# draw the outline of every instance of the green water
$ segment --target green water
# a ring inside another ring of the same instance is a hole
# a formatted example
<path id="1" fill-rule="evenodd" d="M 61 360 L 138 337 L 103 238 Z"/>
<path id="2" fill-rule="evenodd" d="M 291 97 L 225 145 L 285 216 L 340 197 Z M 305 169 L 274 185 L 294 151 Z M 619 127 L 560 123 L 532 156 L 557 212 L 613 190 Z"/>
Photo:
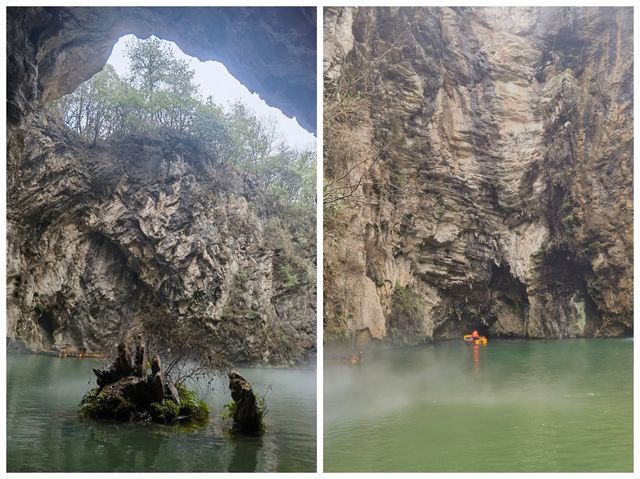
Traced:
<path id="1" fill-rule="evenodd" d="M 490 341 L 487 347 L 454 342 L 406 349 L 380 346 L 364 352 L 362 365 L 354 366 L 331 359 L 325 359 L 324 380 L 324 471 L 416 471 L 439 472 L 505 471 L 512 472 L 537 471 L 632 471 L 633 465 L 633 340 L 565 340 L 560 341 Z M 340 356 L 340 352 L 325 348 L 325 358 Z"/>
<path id="2" fill-rule="evenodd" d="M 206 428 L 196 430 L 152 424 L 125 424 L 98 422 L 78 417 L 77 406 L 84 393 L 90 388 L 91 368 L 101 363 L 95 361 L 32 355 L 7 355 L 7 471 L 316 471 L 316 370 L 285 369 L 245 369 L 241 371 L 258 392 L 264 392 L 267 384 L 272 386 L 266 397 L 268 412 L 266 416 L 267 432 L 262 438 L 229 437 L 220 415 L 224 404 L 231 400 L 226 381 L 216 380 L 214 391 L 205 398 L 213 410 Z"/>

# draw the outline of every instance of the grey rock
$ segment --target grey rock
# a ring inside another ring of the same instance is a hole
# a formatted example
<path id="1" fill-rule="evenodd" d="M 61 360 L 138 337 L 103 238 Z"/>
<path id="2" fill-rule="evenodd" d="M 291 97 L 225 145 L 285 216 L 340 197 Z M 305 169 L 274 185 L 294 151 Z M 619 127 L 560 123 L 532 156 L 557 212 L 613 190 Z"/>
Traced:
<path id="1" fill-rule="evenodd" d="M 145 348 L 142 335 L 140 334 L 137 339 L 135 358 L 134 365 L 135 374 L 140 377 L 144 377 L 146 373 L 145 356 Z"/>
<path id="2" fill-rule="evenodd" d="M 29 123 L 11 130 L 13 135 L 30 138 L 22 147 L 9 195 L 8 220 L 9 239 L 7 335 L 34 350 L 73 345 L 88 351 L 108 351 L 148 307 L 161 306 L 179 321 L 188 320 L 201 325 L 201 334 L 208 336 L 213 347 L 225 351 L 231 361 L 276 363 L 301 362 L 315 347 L 315 310 L 305 305 L 315 299 L 315 284 L 306 284 L 282 293 L 273 277 L 274 253 L 265 243 L 262 219 L 257 216 L 254 194 L 235 169 L 213 161 L 182 136 L 131 138 L 93 148 L 44 115 L 33 114 Z"/>
<path id="3" fill-rule="evenodd" d="M 382 330 L 380 314 L 365 314 L 366 310 L 382 311 L 388 335 L 395 315 L 394 290 L 409 287 L 418 295 L 414 310 L 419 312 L 418 339 L 455 338 L 479 325 L 492 335 L 531 337 L 617 336 L 633 332 L 632 70 L 633 14 L 628 8 L 325 8 L 324 13 L 325 118 L 337 118 L 324 133 L 326 185 L 347 175 L 341 184 L 358 184 L 351 198 L 325 209 L 325 323 L 328 336 L 377 337 Z M 358 79 L 354 92 L 341 89 Z M 368 166 L 372 170 L 358 183 Z M 360 304 L 353 298 L 368 297 Z"/>
<path id="4" fill-rule="evenodd" d="M 177 389 L 174 384 L 169 381 L 170 382 L 166 382 L 165 387 L 166 395 L 177 404 L 180 405 L 180 398 Z"/>
<path id="5" fill-rule="evenodd" d="M 159 356 L 156 354 L 152 360 L 151 367 L 152 375 L 156 375 L 157 373 L 161 371 L 161 364 Z"/>
<path id="6" fill-rule="evenodd" d="M 152 389 L 151 394 L 152 392 L 152 402 L 161 403 L 165 396 L 165 390 L 167 386 L 165 383 L 162 373 L 158 372 L 152 376 L 152 381 L 151 385 Z"/>

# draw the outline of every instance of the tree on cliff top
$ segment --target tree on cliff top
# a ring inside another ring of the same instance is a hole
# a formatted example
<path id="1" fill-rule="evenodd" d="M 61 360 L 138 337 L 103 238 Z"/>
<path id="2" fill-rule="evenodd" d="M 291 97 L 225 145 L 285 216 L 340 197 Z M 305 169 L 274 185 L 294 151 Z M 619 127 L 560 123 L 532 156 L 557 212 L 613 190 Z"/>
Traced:
<path id="1" fill-rule="evenodd" d="M 130 64 L 131 76 L 121 79 L 112 66 L 108 65 L 74 92 L 60 99 L 52 109 L 68 126 L 94 145 L 100 140 L 107 141 L 127 136 L 168 131 L 183 133 L 195 138 L 214 162 L 234 165 L 255 182 L 263 194 L 261 213 L 267 216 L 277 215 L 287 224 L 294 225 L 293 217 L 304 220 L 303 216 L 315 214 L 315 151 L 295 151 L 286 146 L 274 123 L 260 120 L 243 103 L 235 102 L 226 112 L 210 98 L 202 100 L 193 81 L 194 72 L 185 61 L 177 59 L 159 38 L 152 37 L 145 40 L 133 40 L 127 44 L 126 54 Z M 304 221 L 305 227 L 313 226 Z"/>

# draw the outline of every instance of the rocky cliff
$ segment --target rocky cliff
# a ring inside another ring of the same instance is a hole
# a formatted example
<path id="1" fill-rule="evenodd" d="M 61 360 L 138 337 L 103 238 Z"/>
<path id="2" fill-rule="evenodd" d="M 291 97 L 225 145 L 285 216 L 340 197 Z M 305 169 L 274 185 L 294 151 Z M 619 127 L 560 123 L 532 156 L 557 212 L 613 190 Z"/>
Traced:
<path id="1" fill-rule="evenodd" d="M 132 19 L 121 9 L 12 9 L 8 15 L 8 104 L 7 151 L 7 339 L 11 346 L 37 350 L 70 346 L 93 351 L 110 351 L 137 318 L 159 308 L 170 313 L 172 320 L 196 323 L 216 351 L 222 349 L 231 361 L 287 364 L 300 363 L 316 351 L 315 284 L 310 275 L 290 285 L 277 276 L 281 248 L 267 233 L 268 217 L 259 207 L 261 196 L 251 178 L 226 165 L 224 158 L 212 158 L 193 137 L 165 132 L 113 139 L 91 146 L 46 113 L 46 104 L 90 76 L 96 64 L 106 62 L 106 56 L 122 28 L 151 28 L 152 19 L 164 19 L 160 29 L 170 29 L 168 10 L 131 10 Z M 306 56 L 306 50 L 300 45 L 300 57 L 272 63 L 271 71 L 295 84 L 300 75 L 289 71 L 291 66 Z M 277 40 L 276 32 L 267 28 L 269 13 L 254 33 L 268 36 L 286 52 L 290 37 Z M 258 20 L 246 11 L 235 18 L 224 14 L 218 21 L 227 26 Z M 313 270 L 315 262 L 315 232 L 307 231 L 311 245 L 301 260 Z M 258 65 L 244 62 L 245 71 L 259 77 Z M 235 31 L 232 27 L 217 33 L 231 39 Z M 296 103 L 296 89 L 290 94 L 276 93 Z M 218 51 L 224 51 L 229 39 L 216 43 Z M 83 64 L 97 44 L 98 53 Z M 88 27 L 97 22 L 102 26 L 93 30 Z M 185 13 L 178 19 L 192 18 Z"/>
<path id="2" fill-rule="evenodd" d="M 188 319 L 200 322 L 203 335 L 210 335 L 232 360 L 281 364 L 300 361 L 315 350 L 315 285 L 304 282 L 288 289 L 273 276 L 278 249 L 267 243 L 263 219 L 257 215 L 258 196 L 250 180 L 204 154 L 191 139 L 181 136 L 136 137 L 93 147 L 87 146 L 78 136 L 41 114 L 34 114 L 28 126 L 13 130 L 12 148 L 21 151 L 8 197 L 7 319 L 8 337 L 32 349 L 71 346 L 93 350 L 109 350 L 144 310 L 157 305 L 170 309 L 176 321 Z M 307 260 L 313 262 L 313 252 Z"/>
<path id="3" fill-rule="evenodd" d="M 631 8 L 326 8 L 324 12 L 325 154 L 325 326 L 328 336 L 394 337 L 406 341 L 455 337 L 475 326 L 490 335 L 524 337 L 620 336 L 633 333 L 632 143 L 633 139 L 633 16 Z"/>

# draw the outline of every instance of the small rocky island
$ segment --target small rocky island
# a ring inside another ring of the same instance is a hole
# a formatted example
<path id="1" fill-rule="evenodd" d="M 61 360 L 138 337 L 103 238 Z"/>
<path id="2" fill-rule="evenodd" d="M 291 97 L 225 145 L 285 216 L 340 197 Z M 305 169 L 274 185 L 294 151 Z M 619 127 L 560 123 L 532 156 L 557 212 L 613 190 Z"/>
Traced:
<path id="1" fill-rule="evenodd" d="M 98 387 L 91 390 L 83 397 L 80 407 L 82 415 L 97 419 L 112 419 L 123 421 L 171 423 L 178 421 L 205 421 L 210 413 L 206 403 L 198 398 L 194 392 L 187 389 L 184 385 L 172 383 L 163 373 L 159 356 L 155 355 L 151 361 L 151 374 L 147 374 L 143 338 L 139 335 L 134 356 L 125 342 L 119 343 L 117 356 L 110 367 L 104 370 L 94 368 L 93 371 L 97 378 Z"/>
<path id="2" fill-rule="evenodd" d="M 108 369 L 93 369 L 98 386 L 86 393 L 80 404 L 81 415 L 95 419 L 106 419 L 130 422 L 153 422 L 165 424 L 180 422 L 205 423 L 209 416 L 209 406 L 184 384 L 171 382 L 162 370 L 161 361 L 158 355 L 154 355 L 150 362 L 151 374 L 147 373 L 148 369 L 143 338 L 139 334 L 134 355 L 124 340 L 118 345 L 116 358 Z M 232 431 L 248 435 L 261 435 L 265 430 L 263 418 L 265 412 L 264 401 L 254 393 L 250 384 L 236 371 L 232 371 L 228 374 L 232 400 L 228 406 L 233 422 Z"/>

